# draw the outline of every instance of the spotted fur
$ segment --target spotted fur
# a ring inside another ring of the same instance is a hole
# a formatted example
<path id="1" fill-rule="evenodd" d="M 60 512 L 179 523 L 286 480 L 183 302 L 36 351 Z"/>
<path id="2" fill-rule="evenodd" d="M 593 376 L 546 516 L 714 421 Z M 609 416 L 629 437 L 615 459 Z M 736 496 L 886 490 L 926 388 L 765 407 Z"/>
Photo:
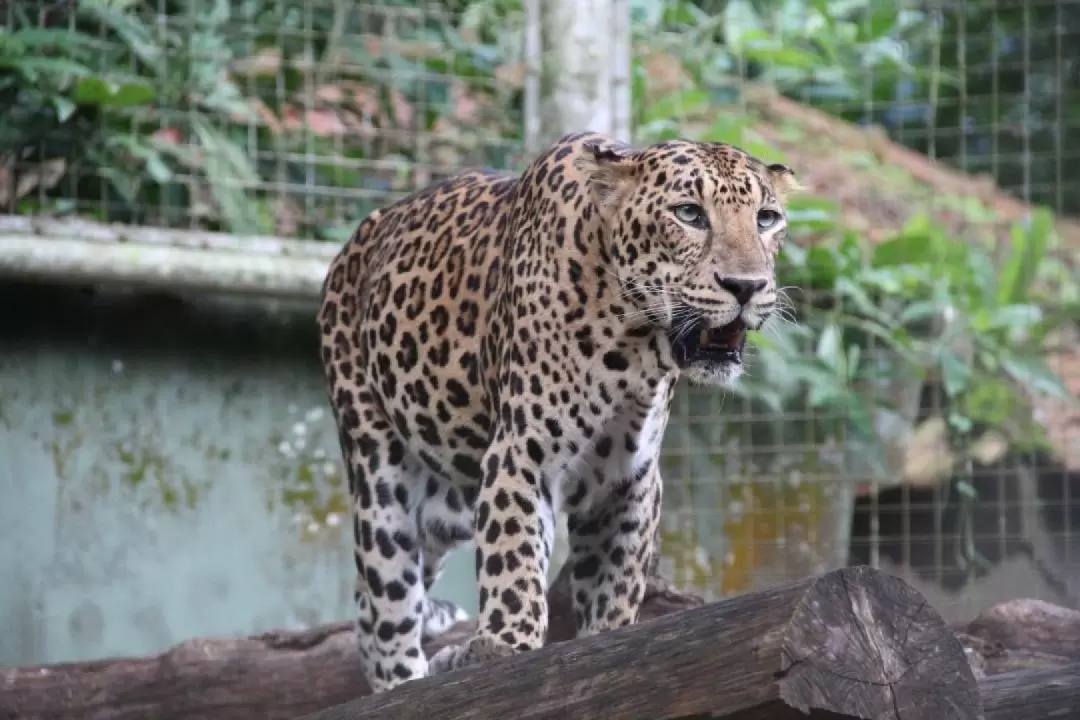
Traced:
<path id="1" fill-rule="evenodd" d="M 663 490 L 657 462 L 677 377 L 712 384 L 728 384 L 740 374 L 746 330 L 759 329 L 776 307 L 775 258 L 787 230 L 781 198 L 795 178 L 783 164 L 767 165 L 733 146 L 677 141 L 638 150 L 586 132 L 561 138 L 518 177 L 478 171 L 464 172 L 374 212 L 362 222 L 328 269 L 320 312 L 321 356 L 353 497 L 359 645 L 367 679 L 377 693 L 414 678 L 540 647 L 547 629 L 546 579 L 558 512 L 567 512 L 575 615 L 579 637 L 635 622 L 653 555 Z M 448 550 L 474 539 L 480 611 L 475 637 L 426 659 L 420 644 L 464 616 L 455 606 L 429 596 Z"/>

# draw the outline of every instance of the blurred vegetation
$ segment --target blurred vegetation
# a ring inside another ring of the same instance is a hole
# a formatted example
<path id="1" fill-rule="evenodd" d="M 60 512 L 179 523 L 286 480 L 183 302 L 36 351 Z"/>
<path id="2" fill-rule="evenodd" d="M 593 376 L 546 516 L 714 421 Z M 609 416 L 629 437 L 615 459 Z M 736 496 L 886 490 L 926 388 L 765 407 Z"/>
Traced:
<path id="1" fill-rule="evenodd" d="M 32 0 L 1 5 L 7 20 L 0 36 L 0 101 L 14 110 L 0 133 L 1 168 L 16 165 L 25 175 L 44 174 L 47 194 L 32 179 L 0 197 L 6 207 L 23 211 L 73 198 L 94 199 L 98 211 L 120 220 L 125 212 L 165 215 L 154 222 L 191 222 L 245 232 L 274 229 L 276 208 L 265 187 L 356 187 L 377 194 L 411 187 L 412 161 L 445 166 L 448 160 L 514 165 L 520 132 L 521 0 L 375 0 L 365 3 L 306 0 Z M 860 124 L 880 124 L 901 141 L 974 172 L 994 172 L 999 184 L 1064 213 L 1080 211 L 1080 165 L 1062 161 L 1063 149 L 1077 145 L 1079 129 L 1059 120 L 1080 112 L 1080 16 L 1063 13 L 1057 4 L 1030 0 L 1005 5 L 974 2 L 939 9 L 915 0 L 633 0 L 633 27 L 640 41 L 674 54 L 697 81 L 692 96 L 716 103 L 738 102 L 740 77 L 767 82 L 788 95 Z M 677 122 L 679 98 L 636 107 L 638 123 L 647 131 L 657 122 Z M 295 220 L 301 235 L 318 236 L 327 230 L 310 202 Z M 38 165 L 63 158 L 66 172 L 41 172 Z M 366 144 L 340 139 L 344 132 L 368 137 Z M 329 218 L 338 223 L 369 210 L 361 201 L 348 218 Z M 417 133 L 436 133 L 429 143 L 417 143 Z M 382 164 L 379 172 L 349 160 Z M 58 175 L 79 179 L 68 187 Z"/>
<path id="2" fill-rule="evenodd" d="M 785 95 L 855 123 L 881 125 L 897 140 L 974 172 L 995 172 L 1000 185 L 1049 207 L 1013 229 L 1005 254 L 991 233 L 962 242 L 932 214 L 916 215 L 883 242 L 868 243 L 862 231 L 846 226 L 838 203 L 815 196 L 796 198 L 790 208 L 795 241 L 782 254 L 784 281 L 814 303 L 814 312 L 792 305 L 790 323 L 755 339 L 754 370 L 738 390 L 762 413 L 814 410 L 814 427 L 797 441 L 838 437 L 863 463 L 878 460 L 879 416 L 888 411 L 910 430 L 917 420 L 880 387 L 899 378 L 940 384 L 951 444 L 962 448 L 976 431 L 995 428 L 1016 448 L 1045 447 L 1046 437 L 1031 413 L 1031 393 L 1068 394 L 1043 359 L 1045 343 L 1056 326 L 1080 310 L 1076 273 L 1060 261 L 1051 212 L 1080 212 L 1080 164 L 1061 162 L 1062 149 L 1080 143 L 1080 125 L 1067 128 L 1061 118 L 1080 113 L 1080 42 L 1080 18 L 1033 1 L 998 7 L 968 1 L 943 10 L 912 0 L 631 0 L 635 38 L 634 119 L 638 139 L 649 141 L 689 133 L 686 117 L 696 112 L 711 119 L 692 133 L 781 159 L 754 130 L 751 115 L 739 113 L 747 78 L 772 85 Z M 103 220 L 340 240 L 362 216 L 389 197 L 426 184 L 465 165 L 521 166 L 521 0 L 474 0 L 347 2 L 343 0 L 61 0 L 8 3 L 0 48 L 0 212 L 78 214 Z M 645 64 L 659 53 L 689 81 L 661 93 Z M 770 436 L 765 442 L 781 447 L 792 438 Z"/>
<path id="3" fill-rule="evenodd" d="M 872 372 L 866 366 L 882 360 L 860 355 L 871 338 L 898 360 L 943 376 L 953 426 L 964 431 L 975 422 L 1002 423 L 1017 398 L 1006 397 L 1001 386 L 1007 377 L 1039 392 L 1063 392 L 1060 382 L 1024 350 L 1038 350 L 1051 330 L 1076 314 L 1078 295 L 1075 272 L 1051 254 L 1058 246 L 1049 209 L 1039 210 L 1030 223 L 1013 228 L 1005 254 L 992 234 L 971 243 L 956 243 L 948 228 L 925 216 L 914 216 L 896 236 L 871 248 L 857 231 L 844 228 L 837 205 L 818 196 L 792 200 L 794 233 L 819 239 L 809 246 L 789 245 L 783 257 L 787 282 L 833 305 L 833 309 L 803 317 L 778 338 L 763 338 L 764 372 L 744 386 L 776 411 L 791 385 L 809 381 L 811 405 L 843 406 L 842 415 L 860 418 L 855 427 L 870 427 L 864 403 L 848 391 L 858 379 L 895 377 L 897 368 L 886 365 Z M 761 80 L 793 98 L 856 122 L 881 124 L 898 132 L 904 123 L 891 121 L 912 109 L 928 113 L 933 99 L 964 84 L 951 64 L 930 62 L 945 35 L 955 47 L 958 18 L 898 2 L 801 0 L 637 1 L 636 30 L 652 47 L 676 54 L 694 82 L 691 88 L 636 108 L 639 137 L 661 140 L 687 131 L 682 119 L 696 107 L 719 103 L 738 106 L 745 79 Z M 776 156 L 776 150 L 754 139 L 751 120 L 737 115 L 716 120 L 700 136 L 741 145 L 764 156 Z M 791 369 L 786 360 L 799 349 L 786 345 L 802 334 L 817 363 Z M 983 133 L 1001 133 L 1004 116 L 979 122 Z M 1000 106 L 1020 100 L 996 84 Z M 990 60 L 971 57 L 966 61 L 984 75 Z M 648 75 L 640 73 L 636 97 L 647 96 Z M 1007 32 L 1011 9 L 994 26 L 998 32 Z M 1080 62 L 1080 46 L 1075 47 L 1071 68 Z M 896 101 L 903 87 L 912 104 Z M 1034 57 L 1032 73 L 1047 73 Z M 994 140 L 997 153 L 1008 153 L 1001 140 Z M 988 47 L 983 36 L 969 46 Z M 990 87 L 983 87 L 980 97 L 991 97 Z M 875 115 L 864 117 L 864 107 L 874 108 Z"/>

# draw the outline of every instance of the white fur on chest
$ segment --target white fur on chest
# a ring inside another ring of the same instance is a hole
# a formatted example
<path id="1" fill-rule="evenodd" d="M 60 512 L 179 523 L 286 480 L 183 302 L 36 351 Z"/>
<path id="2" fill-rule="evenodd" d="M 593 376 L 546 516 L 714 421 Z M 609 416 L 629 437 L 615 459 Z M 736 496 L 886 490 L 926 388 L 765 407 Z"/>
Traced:
<path id="1" fill-rule="evenodd" d="M 646 417 L 637 435 L 636 450 L 632 453 L 615 453 L 609 460 L 607 470 L 614 476 L 634 477 L 642 474 L 646 466 L 658 461 L 670 412 L 668 403 L 671 385 L 675 380 L 668 376 L 658 384 Z M 624 435 L 632 430 L 629 422 L 623 421 L 620 435 Z"/>
<path id="2" fill-rule="evenodd" d="M 587 497 L 575 510 L 588 512 L 589 508 L 604 501 L 611 488 L 632 479 L 642 478 L 652 465 L 658 462 L 668 419 L 670 388 L 676 378 L 669 377 L 659 381 L 643 417 L 640 404 L 633 410 L 617 413 L 608 420 L 594 438 L 594 442 L 568 464 L 561 482 L 562 499 L 574 495 L 583 479 L 591 486 Z M 596 454 L 596 438 L 609 437 L 613 448 L 605 459 Z M 628 449 L 627 437 L 633 440 L 632 449 Z"/>

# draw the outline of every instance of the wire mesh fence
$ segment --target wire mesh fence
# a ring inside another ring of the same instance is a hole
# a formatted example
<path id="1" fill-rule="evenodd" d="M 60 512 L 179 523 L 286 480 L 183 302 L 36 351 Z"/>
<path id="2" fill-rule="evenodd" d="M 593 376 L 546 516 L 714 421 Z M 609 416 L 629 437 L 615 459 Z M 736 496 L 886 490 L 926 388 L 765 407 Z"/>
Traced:
<path id="1" fill-rule="evenodd" d="M 1080 2 L 1073 0 L 968 0 L 954 4 L 865 0 L 636 0 L 625 5 L 630 28 L 630 128 L 640 144 L 684 135 L 731 143 L 795 166 L 813 192 L 791 204 L 792 242 L 782 260 L 790 317 L 757 343 L 746 382 L 730 393 L 681 389 L 666 440 L 665 562 L 677 581 L 714 596 L 771 584 L 853 561 L 896 566 L 954 593 L 955 602 L 985 604 L 977 579 L 1020 556 L 1033 569 L 1006 594 L 1030 594 L 1033 581 L 1075 598 L 1080 460 L 1072 448 L 1077 416 L 1064 400 L 1032 399 L 1032 391 L 1080 390 L 1076 339 L 1068 334 L 1079 294 L 1072 257 L 1080 243 L 1075 226 L 1031 211 L 1016 201 L 1048 206 L 1063 216 L 1080 210 Z M 0 211 L 23 214 L 74 214 L 103 221 L 341 242 L 364 215 L 386 202 L 471 165 L 516 170 L 526 162 L 527 128 L 546 141 L 559 134 L 538 94 L 560 73 L 557 56 L 531 57 L 526 6 L 519 0 L 368 1 L 318 0 L 1 2 L 0 62 L 8 69 L 0 95 L 10 111 L 0 132 Z M 935 158 L 965 174 L 947 172 L 924 159 Z"/>
<path id="2" fill-rule="evenodd" d="M 857 3 L 846 4 L 704 2 L 635 5 L 635 136 L 641 141 L 688 134 L 734 143 L 770 158 L 779 152 L 842 209 L 847 228 L 857 229 L 874 249 L 849 247 L 856 260 L 843 271 L 821 249 L 838 234 L 809 220 L 822 206 L 795 201 L 796 241 L 819 258 L 792 262 L 783 271 L 798 323 L 814 328 L 785 352 L 760 349 L 750 371 L 765 381 L 735 398 L 688 390 L 678 398 L 665 452 L 668 486 L 666 557 L 679 581 L 729 593 L 781 581 L 843 562 L 863 562 L 904 572 L 958 617 L 1018 592 L 1076 599 L 1077 465 L 1068 458 L 1076 412 L 1053 400 L 1012 397 L 999 384 L 1018 380 L 1010 361 L 1019 344 L 1041 345 L 1048 334 L 1008 331 L 1000 344 L 971 318 L 1015 311 L 1012 303 L 1041 305 L 1042 318 L 1074 318 L 1075 240 L 1064 239 L 1050 252 L 1016 238 L 1031 226 L 1029 212 L 994 194 L 994 186 L 1022 201 L 1073 214 L 1076 183 L 1062 140 L 1074 133 L 1079 57 L 1069 48 L 1079 29 L 1063 2 Z M 908 286 L 895 303 L 883 299 L 875 272 L 891 263 L 883 257 L 901 247 L 922 261 L 934 288 Z M 912 329 L 929 342 L 921 349 L 938 358 L 928 364 L 897 361 L 895 340 Z M 1073 397 L 1080 388 L 1068 339 L 1049 362 Z M 859 339 L 848 321 L 865 319 L 869 295 L 895 316 Z M 932 302 L 948 327 L 915 327 L 899 318 L 915 311 L 911 303 Z M 854 406 L 832 394 L 830 376 L 859 394 L 874 416 L 853 421 Z M 1023 291 L 1004 289 L 1021 256 L 1040 267 Z M 954 254 L 914 240 L 929 228 L 967 246 Z M 781 389 L 794 366 L 821 361 L 798 392 Z M 856 137 L 825 118 L 842 119 L 885 137 Z M 877 443 L 867 444 L 853 426 L 874 426 Z M 1036 275 L 1056 287 L 1046 295 L 1034 288 Z M 998 295 L 994 302 L 967 294 L 979 287 Z M 942 175 L 928 157 L 964 173 Z M 862 350 L 860 359 L 836 350 Z"/>
<path id="3" fill-rule="evenodd" d="M 521 92 L 521 75 L 499 59 L 520 44 L 520 28 L 509 38 L 515 19 L 493 26 L 485 12 L 452 3 L 222 2 L 180 2 L 7 4 L 7 25 L 28 35 L 12 41 L 13 54 L 26 57 L 22 67 L 41 87 L 41 108 L 64 120 L 43 128 L 29 112 L 24 126 L 13 121 L 8 146 L 22 148 L 16 171 L 22 176 L 39 171 L 39 163 L 65 161 L 44 183 L 25 180 L 23 190 L 5 202 L 11 209 L 74 212 L 108 221 L 334 239 L 378 205 L 470 164 L 506 168 L 520 163 L 520 113 L 511 109 Z M 57 102 L 77 63 L 88 71 L 75 94 L 99 113 Z M 34 53 L 55 53 L 66 43 L 69 66 L 36 68 Z M 101 66 L 111 82 L 107 86 L 91 73 Z"/>

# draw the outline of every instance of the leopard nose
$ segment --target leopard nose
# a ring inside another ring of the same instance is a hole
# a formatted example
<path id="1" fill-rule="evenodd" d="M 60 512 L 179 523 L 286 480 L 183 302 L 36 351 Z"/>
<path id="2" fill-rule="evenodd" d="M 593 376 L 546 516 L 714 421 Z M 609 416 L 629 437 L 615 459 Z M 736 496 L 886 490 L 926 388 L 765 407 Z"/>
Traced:
<path id="1" fill-rule="evenodd" d="M 740 305 L 746 305 L 750 300 L 754 294 L 762 290 L 766 285 L 766 281 L 761 279 L 752 279 L 729 277 L 721 276 L 718 272 L 714 276 L 717 283 L 720 287 L 732 294 Z"/>

